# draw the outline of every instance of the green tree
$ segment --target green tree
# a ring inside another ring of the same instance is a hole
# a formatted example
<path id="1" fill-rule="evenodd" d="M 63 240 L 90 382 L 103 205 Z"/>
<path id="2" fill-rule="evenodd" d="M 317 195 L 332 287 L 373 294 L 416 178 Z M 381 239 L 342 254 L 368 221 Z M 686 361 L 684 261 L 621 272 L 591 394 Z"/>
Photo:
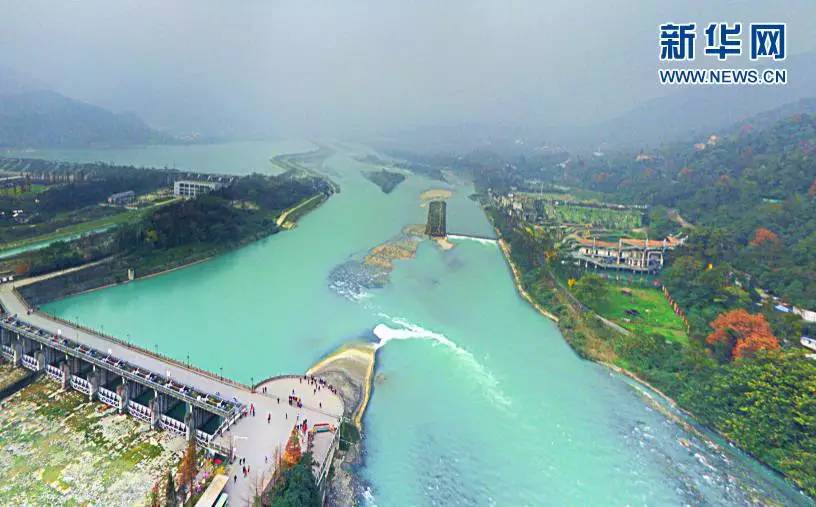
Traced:
<path id="1" fill-rule="evenodd" d="M 607 293 L 608 285 L 606 280 L 600 276 L 592 273 L 584 273 L 573 287 L 573 294 L 582 302 L 591 307 L 595 307 L 599 304 L 604 301 Z"/>
<path id="2" fill-rule="evenodd" d="M 313 460 L 310 453 L 305 453 L 297 464 L 284 472 L 282 478 L 273 488 L 270 494 L 270 500 L 273 507 L 319 507 L 321 503 L 320 494 L 312 470 Z"/>

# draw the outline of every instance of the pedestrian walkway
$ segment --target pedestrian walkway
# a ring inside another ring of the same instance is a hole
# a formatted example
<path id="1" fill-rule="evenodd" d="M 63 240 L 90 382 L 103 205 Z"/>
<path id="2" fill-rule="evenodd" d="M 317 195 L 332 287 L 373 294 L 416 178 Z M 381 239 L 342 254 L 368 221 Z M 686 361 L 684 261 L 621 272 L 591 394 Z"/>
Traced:
<path id="1" fill-rule="evenodd" d="M 304 377 L 284 376 L 270 379 L 254 390 L 248 387 L 203 371 L 190 368 L 181 363 L 70 324 L 40 312 L 30 313 L 27 305 L 11 284 L 2 284 L 0 288 L 0 304 L 11 314 L 17 314 L 19 318 L 52 334 L 65 336 L 76 342 L 145 370 L 155 372 L 205 393 L 216 394 L 224 399 L 237 400 L 247 406 L 247 413 L 222 435 L 216 438 L 216 443 L 226 448 L 233 449 L 236 458 L 230 471 L 231 480 L 226 489 L 233 505 L 246 505 L 271 477 L 273 469 L 273 456 L 277 447 L 282 453 L 294 423 L 307 419 L 310 426 L 321 422 L 338 427 L 343 413 L 343 403 L 340 397 L 327 388 L 316 391 Z M 288 405 L 288 395 L 294 392 L 302 401 L 300 407 Z M 245 460 L 251 472 L 244 478 L 237 459 Z M 315 456 L 322 463 L 328 456 Z M 250 415 L 250 407 L 255 415 Z"/>

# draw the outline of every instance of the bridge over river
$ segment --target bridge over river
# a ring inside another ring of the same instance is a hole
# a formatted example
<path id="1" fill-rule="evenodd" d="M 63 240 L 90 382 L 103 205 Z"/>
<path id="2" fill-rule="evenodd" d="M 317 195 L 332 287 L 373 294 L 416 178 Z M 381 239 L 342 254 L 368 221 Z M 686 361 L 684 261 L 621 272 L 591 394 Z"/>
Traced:
<path id="1" fill-rule="evenodd" d="M 231 458 L 230 479 L 226 488 L 233 505 L 243 505 L 250 501 L 258 485 L 267 485 L 272 475 L 275 448 L 283 450 L 296 421 L 308 420 L 310 427 L 320 422 L 339 427 L 344 409 L 342 399 L 325 386 L 319 390 L 302 376 L 285 376 L 272 378 L 255 386 L 247 386 L 132 345 L 123 341 L 30 309 L 11 283 L 0 285 L 0 347 L 3 357 L 15 365 L 39 372 L 69 388 L 82 392 L 90 399 L 104 403 L 160 429 L 172 432 L 189 439 L 194 438 L 207 450 Z M 316 463 L 314 471 L 322 487 L 338 442 L 339 431 L 315 434 L 313 450 Z M 252 473 L 244 479 L 237 458 L 244 458 Z M 290 406 L 288 397 L 294 393 L 301 401 Z"/>

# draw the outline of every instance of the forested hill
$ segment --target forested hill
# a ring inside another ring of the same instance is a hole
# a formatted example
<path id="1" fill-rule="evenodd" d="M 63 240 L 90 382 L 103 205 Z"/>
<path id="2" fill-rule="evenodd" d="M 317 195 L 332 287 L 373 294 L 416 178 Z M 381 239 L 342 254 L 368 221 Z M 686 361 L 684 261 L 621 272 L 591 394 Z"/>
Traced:
<path id="1" fill-rule="evenodd" d="M 85 147 L 100 147 L 173 142 L 172 136 L 154 130 L 133 114 L 117 114 L 96 106 L 77 101 L 50 91 L 27 91 L 0 95 L 0 148 Z"/>
<path id="2" fill-rule="evenodd" d="M 567 179 L 581 181 L 592 189 L 611 193 L 619 200 L 676 208 L 685 219 L 700 226 L 695 234 L 708 243 L 706 253 L 699 260 L 706 263 L 730 263 L 738 270 L 751 275 L 751 282 L 802 306 L 816 309 L 816 114 L 798 113 L 772 123 L 773 114 L 763 115 L 742 123 L 720 138 L 703 139 L 696 145 L 677 146 L 653 153 L 630 154 L 572 163 L 566 170 Z"/>

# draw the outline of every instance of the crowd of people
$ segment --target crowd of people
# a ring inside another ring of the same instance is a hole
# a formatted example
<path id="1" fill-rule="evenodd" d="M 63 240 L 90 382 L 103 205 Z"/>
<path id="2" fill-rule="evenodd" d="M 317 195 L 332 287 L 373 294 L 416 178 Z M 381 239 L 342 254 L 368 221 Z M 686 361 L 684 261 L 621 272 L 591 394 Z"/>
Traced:
<path id="1" fill-rule="evenodd" d="M 306 389 L 312 388 L 312 395 L 317 396 L 322 390 L 326 389 L 334 395 L 338 395 L 338 390 L 323 379 L 305 375 L 298 377 L 298 383 L 302 385 L 306 382 Z M 295 416 L 294 425 L 301 434 L 302 442 L 306 442 L 307 448 L 311 442 L 308 418 L 301 419 L 302 414 L 298 410 Z M 302 396 L 298 396 L 298 389 L 292 389 L 288 396 L 288 406 L 301 410 L 304 406 Z M 241 475 L 245 478 L 249 477 L 251 473 L 251 468 L 247 461 L 247 457 L 241 457 L 237 459 Z M 248 407 L 245 408 L 243 413 L 245 417 L 257 417 L 257 412 L 254 403 L 250 403 Z M 279 406 L 281 402 L 281 397 L 274 394 L 270 394 L 268 390 L 268 386 L 260 386 L 260 393 L 276 400 Z M 272 411 L 267 411 L 267 425 L 271 425 L 273 417 Z M 270 461 L 269 456 L 264 455 L 264 463 L 268 465 Z M 284 410 L 284 419 L 289 421 L 288 414 L 289 410 Z M 322 401 L 318 401 L 318 407 L 307 407 L 312 409 L 317 408 L 322 409 Z M 233 483 L 237 483 L 238 473 L 235 473 L 233 477 Z"/>

